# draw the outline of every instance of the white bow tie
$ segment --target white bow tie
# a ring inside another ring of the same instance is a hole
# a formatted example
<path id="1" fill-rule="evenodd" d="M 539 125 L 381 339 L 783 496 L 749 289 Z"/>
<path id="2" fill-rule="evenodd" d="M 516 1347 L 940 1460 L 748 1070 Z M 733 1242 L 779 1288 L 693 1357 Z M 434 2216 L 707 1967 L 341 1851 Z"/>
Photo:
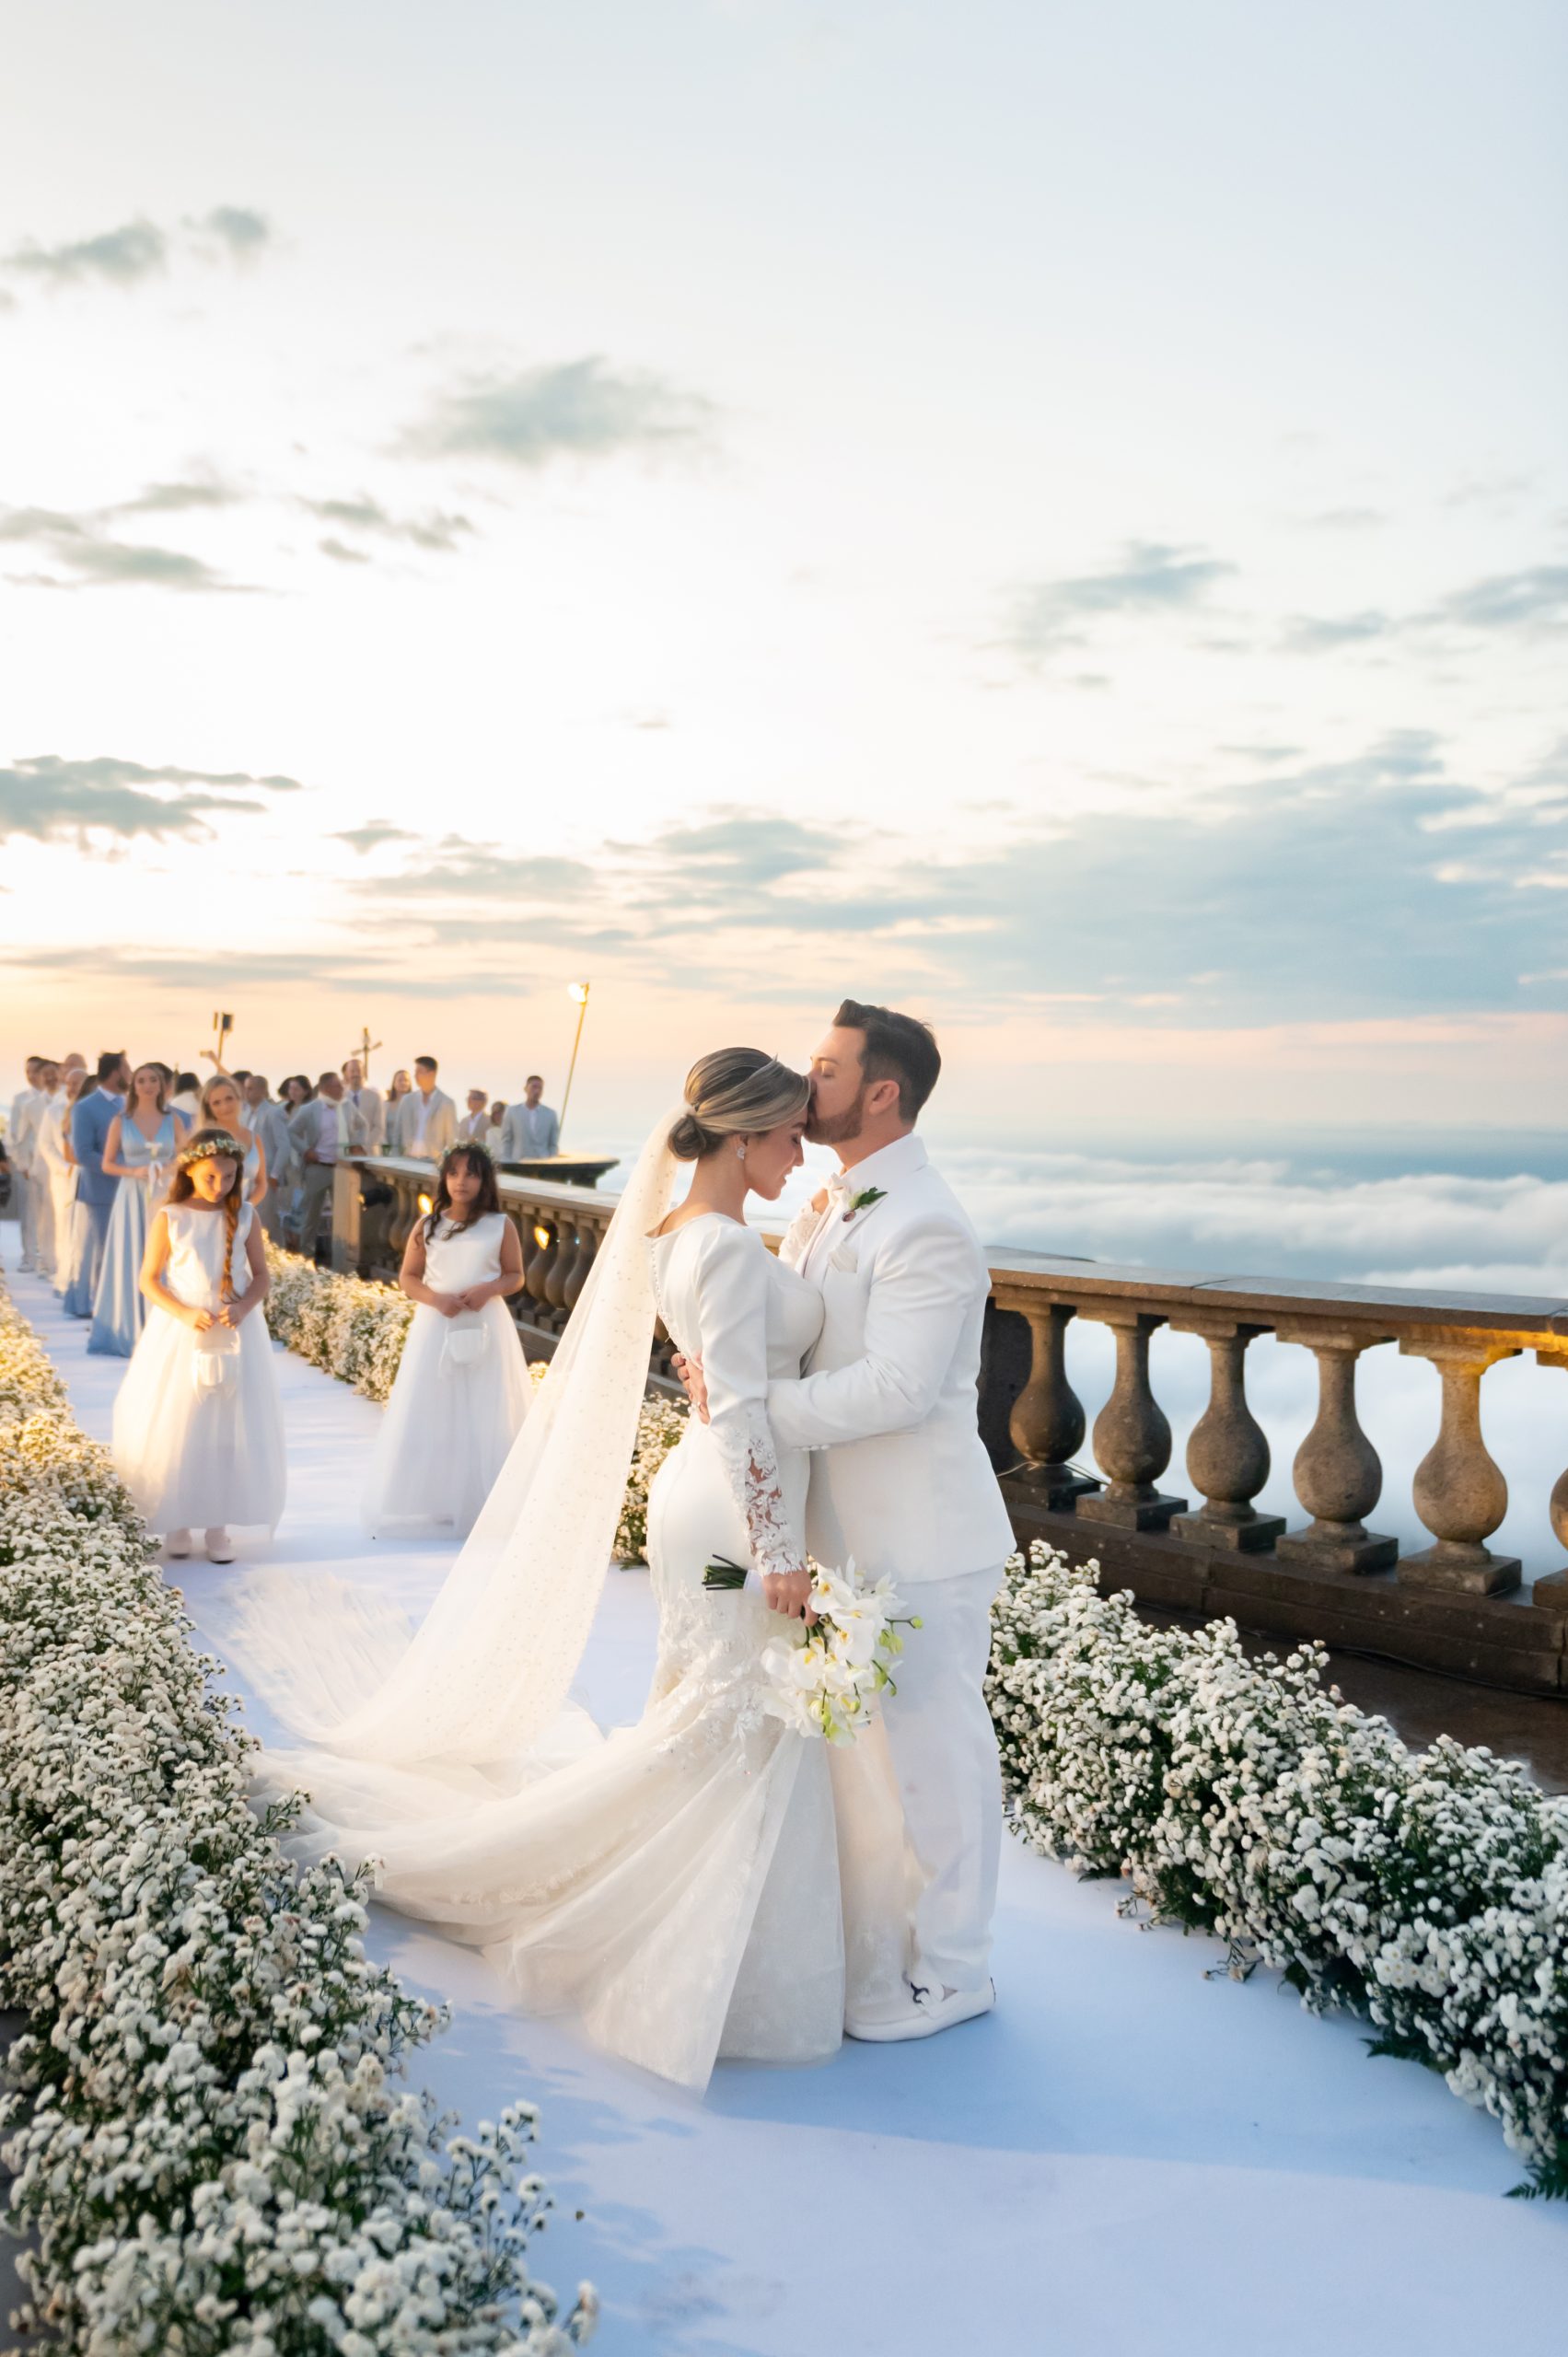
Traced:
<path id="1" fill-rule="evenodd" d="M 827 1191 L 830 1205 L 841 1205 L 847 1201 L 852 1191 L 848 1176 L 842 1173 L 835 1173 L 827 1180 Z"/>

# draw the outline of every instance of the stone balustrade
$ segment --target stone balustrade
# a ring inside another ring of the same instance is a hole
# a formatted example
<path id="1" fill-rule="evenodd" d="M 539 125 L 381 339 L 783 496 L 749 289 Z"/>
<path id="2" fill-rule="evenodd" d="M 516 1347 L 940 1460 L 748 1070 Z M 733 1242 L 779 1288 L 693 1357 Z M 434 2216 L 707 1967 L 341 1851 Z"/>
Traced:
<path id="1" fill-rule="evenodd" d="M 1129 1587 L 1148 1606 L 1207 1616 L 1227 1613 L 1248 1627 L 1333 1643 L 1529 1691 L 1568 1692 L 1568 1576 L 1547 1533 L 1568 1549 L 1568 1470 L 1541 1504 L 1543 1559 L 1526 1585 L 1522 1562 L 1488 1546 L 1507 1510 L 1506 1484 L 1483 1439 L 1480 1403 L 1485 1372 L 1500 1360 L 1530 1352 L 1539 1366 L 1568 1371 L 1568 1301 L 1182 1273 L 1025 1253 L 993 1255 L 980 1418 L 1019 1538 L 1046 1538 L 1077 1562 L 1098 1556 L 1113 1585 Z M 529 1355 L 549 1354 L 578 1298 L 617 1201 L 579 1187 L 509 1176 L 501 1195 L 522 1237 L 527 1285 L 513 1306 Z M 1382 1464 L 1356 1412 L 1356 1370 L 1363 1353 L 1391 1346 L 1434 1367 L 1433 1443 L 1413 1478 L 1413 1506 L 1433 1544 L 1411 1553 L 1372 1527 L 1382 1491 Z M 391 1280 L 433 1174 L 427 1165 L 383 1157 L 340 1167 L 334 1208 L 333 1264 Z M 1247 1401 L 1247 1351 L 1260 1335 L 1311 1353 L 1317 1365 L 1318 1416 L 1293 1460 L 1300 1524 L 1255 1507 L 1272 1469 L 1268 1436 Z M 1150 1338 L 1162 1327 L 1202 1339 L 1210 1356 L 1210 1398 L 1186 1448 L 1187 1497 L 1167 1487 L 1173 1437 L 1150 1380 Z M 1087 1418 L 1068 1377 L 1066 1339 L 1074 1318 L 1105 1325 L 1114 1337 L 1117 1371 L 1091 1437 L 1094 1466 L 1083 1463 Z M 650 1362 L 650 1382 L 671 1389 L 668 1344 L 660 1331 Z"/>

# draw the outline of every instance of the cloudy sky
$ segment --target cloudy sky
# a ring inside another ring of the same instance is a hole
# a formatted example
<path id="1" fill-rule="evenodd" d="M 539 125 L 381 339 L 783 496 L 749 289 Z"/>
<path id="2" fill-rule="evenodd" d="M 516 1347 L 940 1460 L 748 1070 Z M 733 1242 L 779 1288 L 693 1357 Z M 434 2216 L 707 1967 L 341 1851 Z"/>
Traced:
<path id="1" fill-rule="evenodd" d="M 451 1081 L 511 1093 L 532 1065 L 562 1071 L 575 976 L 593 981 L 583 1119 L 628 1135 L 698 1050 L 738 1035 L 801 1056 L 841 991 L 893 998 L 935 1018 L 949 1051 L 948 1119 L 973 1138 L 1244 1135 L 1249 1125 L 1561 1123 L 1568 1041 L 1568 17 L 1550 0 L 1324 0 L 1308 11 L 1237 0 L 698 0 L 207 2 L 64 0 L 17 17 L 0 99 L 0 827 L 4 840 L 0 1078 L 35 1044 L 192 1055 L 218 1003 L 236 1010 L 240 1060 L 279 1070 L 338 1060 L 366 1021 L 400 1062 L 431 1046 Z"/>

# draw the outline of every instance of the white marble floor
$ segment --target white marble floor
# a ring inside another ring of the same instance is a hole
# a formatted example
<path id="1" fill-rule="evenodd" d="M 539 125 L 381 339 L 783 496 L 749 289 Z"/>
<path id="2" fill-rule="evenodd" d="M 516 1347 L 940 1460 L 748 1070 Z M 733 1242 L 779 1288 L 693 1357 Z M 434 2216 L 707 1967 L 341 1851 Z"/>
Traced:
<path id="1" fill-rule="evenodd" d="M 837 2343 L 871 2357 L 957 2351 L 1076 2357 L 1207 2357 L 1230 2350 L 1297 2357 L 1472 2357 L 1479 2348 L 1539 2357 L 1561 2351 L 1568 2211 L 1501 2198 L 1518 2175 L 1495 2130 L 1415 2067 L 1366 2058 L 1357 2024 L 1315 2021 L 1271 1978 L 1208 1980 L 1213 1944 L 1122 1922 L 1112 1885 L 1087 1884 L 1009 1843 L 998 1926 L 996 2014 L 922 2046 L 846 2049 L 830 2066 L 800 2073 L 723 2065 L 702 2103 L 596 2053 L 566 2026 L 519 2018 L 478 1957 L 381 1914 L 371 1945 L 414 1985 L 455 2006 L 454 2027 L 420 2059 L 420 2075 L 470 2120 L 525 2093 L 543 2107 L 541 2161 L 560 2209 L 539 2250 L 540 2270 L 563 2287 L 591 2276 L 607 2303 L 600 2346 L 622 2357 L 794 2357 Z M 290 1505 L 269 1558 L 390 1588 L 417 1611 L 443 1574 L 446 1550 L 366 1544 L 354 1508 L 377 1410 L 280 1350 L 291 1459 Z M 634 1716 L 651 1658 L 651 1610 L 644 1575 L 616 1572 L 608 1589 L 579 1690 L 601 1721 Z M 16 1231 L 0 1237 L 14 1297 L 46 1336 L 85 1427 L 105 1437 L 121 1363 L 87 1357 L 85 1326 L 64 1319 L 48 1289 L 16 1273 Z M 245 1689 L 245 1663 L 229 1642 L 244 1560 L 227 1571 L 190 1563 L 179 1575 L 203 1638 Z"/>

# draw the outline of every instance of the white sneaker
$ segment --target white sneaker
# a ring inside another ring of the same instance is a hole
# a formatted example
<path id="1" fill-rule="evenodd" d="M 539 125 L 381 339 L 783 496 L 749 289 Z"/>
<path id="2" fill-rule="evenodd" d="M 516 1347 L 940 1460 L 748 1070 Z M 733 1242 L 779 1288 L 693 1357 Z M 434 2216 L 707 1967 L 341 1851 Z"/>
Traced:
<path id="1" fill-rule="evenodd" d="M 226 1527 L 208 1528 L 205 1537 L 205 1550 L 208 1561 L 215 1564 L 230 1564 L 235 1559 L 233 1545 Z"/>
<path id="2" fill-rule="evenodd" d="M 845 2023 L 846 2035 L 863 2042 L 897 2042 L 923 2038 L 990 2012 L 995 2004 L 994 1982 L 988 1980 L 983 1989 L 973 1991 L 945 1990 L 939 1992 L 918 1986 L 910 1988 L 908 2010 L 895 2012 L 887 2018 Z"/>
<path id="3" fill-rule="evenodd" d="M 164 1551 L 168 1560 L 185 1561 L 192 1552 L 192 1534 L 188 1528 L 172 1530 L 165 1536 Z"/>

